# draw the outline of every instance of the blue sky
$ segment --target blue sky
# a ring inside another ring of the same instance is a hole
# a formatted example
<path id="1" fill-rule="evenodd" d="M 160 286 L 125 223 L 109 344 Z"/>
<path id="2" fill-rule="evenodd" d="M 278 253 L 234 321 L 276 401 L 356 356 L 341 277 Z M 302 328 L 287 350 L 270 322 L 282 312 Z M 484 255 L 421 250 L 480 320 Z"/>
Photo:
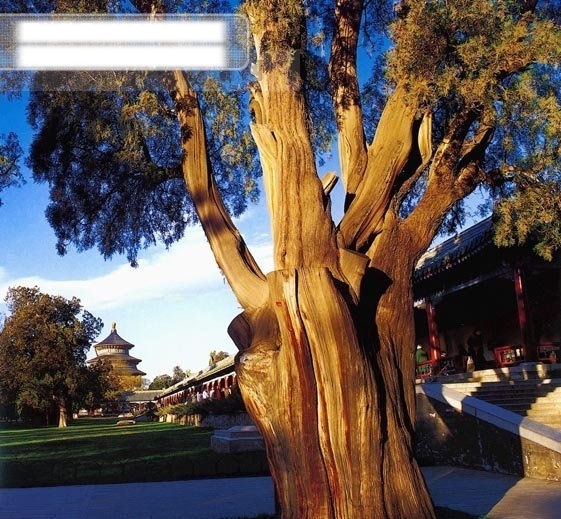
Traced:
<path id="1" fill-rule="evenodd" d="M 105 261 L 96 250 L 79 253 L 70 248 L 66 256 L 58 256 L 55 249 L 56 238 L 44 215 L 48 200 L 47 185 L 35 184 L 30 177 L 30 172 L 24 167 L 23 172 L 28 182 L 21 187 L 10 188 L 0 193 L 3 204 L 0 208 L 0 228 L 2 232 L 0 251 L 0 312 L 7 312 L 2 301 L 9 286 L 37 286 L 44 292 L 80 298 L 85 308 L 102 319 L 105 325 L 98 339 L 102 341 L 108 334 L 114 321 L 121 336 L 136 346 L 130 353 L 143 361 L 138 365 L 151 380 L 158 374 L 171 373 L 174 366 L 197 371 L 208 365 L 209 351 L 221 349 L 234 354 L 236 350 L 227 333 L 227 326 L 241 309 L 217 267 L 200 226 L 189 228 L 184 238 L 167 250 L 162 245 L 140 252 L 138 268 L 130 267 L 124 256 Z M 236 223 L 264 272 L 272 269 L 272 249 L 268 216 L 263 195 L 261 201 L 248 209 Z M 9 101 L 0 94 L 0 134 L 14 131 L 18 133 L 23 149 L 27 148 L 32 136 L 31 129 L 26 123 L 24 99 Z M 340 183 L 332 193 L 336 215 L 341 215 L 343 194 Z M 338 169 L 335 156 L 320 168 L 320 174 Z M 89 357 L 96 355 L 92 347 Z"/>
<path id="2" fill-rule="evenodd" d="M 65 256 L 58 256 L 55 248 L 56 238 L 44 215 L 48 200 L 47 186 L 34 184 L 28 171 L 23 168 L 27 183 L 19 188 L 10 188 L 0 193 L 3 204 L 0 208 L 0 227 L 2 234 L 0 253 L 0 294 L 3 299 L 8 287 L 21 285 L 38 286 L 44 292 L 80 298 L 85 308 L 104 321 L 105 326 L 98 339 L 102 339 L 109 333 L 112 322 L 116 322 L 120 336 L 136 345 L 130 354 L 143 360 L 139 366 L 151 380 L 158 374 L 170 373 L 175 365 L 197 371 L 207 365 L 209 352 L 213 350 L 237 351 L 226 332 L 227 325 L 241 310 L 219 271 L 200 227 L 189 228 L 185 238 L 167 250 L 163 247 L 155 247 L 140 253 L 138 269 L 131 268 L 123 256 L 106 261 L 94 250 L 79 254 L 72 250 Z M 272 261 L 268 218 L 263 201 L 253 206 L 236 222 L 265 272 L 271 269 Z M 31 130 L 25 122 L 25 100 L 9 101 L 0 95 L 0 134 L 16 130 L 25 149 L 31 138 Z M 6 311 L 3 304 L 0 311 Z"/>

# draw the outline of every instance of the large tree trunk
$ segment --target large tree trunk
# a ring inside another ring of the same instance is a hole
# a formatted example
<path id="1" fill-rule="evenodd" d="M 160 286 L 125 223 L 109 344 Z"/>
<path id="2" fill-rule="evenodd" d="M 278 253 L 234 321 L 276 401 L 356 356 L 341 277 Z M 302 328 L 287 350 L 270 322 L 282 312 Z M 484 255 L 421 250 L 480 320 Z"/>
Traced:
<path id="1" fill-rule="evenodd" d="M 310 137 L 307 106 L 299 70 L 304 8 L 301 2 L 251 0 L 246 4 L 258 55 L 255 71 L 259 80 L 252 87 L 253 135 L 260 157 L 272 229 L 275 271 L 264 276 L 223 207 L 212 176 L 212 166 L 207 152 L 203 120 L 195 94 L 184 74 L 175 73 L 170 84 L 182 130 L 185 179 L 216 260 L 245 311 L 230 325 L 229 332 L 240 350 L 236 363 L 239 384 L 248 410 L 263 434 L 282 518 L 289 519 L 434 518 L 434 509 L 420 470 L 413 457 L 412 442 L 414 415 L 414 339 L 411 286 L 412 266 L 426 242 L 398 229 L 397 218 L 390 222 L 393 200 L 401 185 L 424 168 L 430 149 L 430 131 L 421 132 L 431 123 L 406 104 L 406 90 L 398 87 L 380 121 L 381 129 L 365 157 L 344 161 L 347 183 L 354 186 L 346 216 L 338 229 L 332 222 L 328 192 L 332 183 L 319 181 Z M 343 117 L 341 133 L 356 135 L 349 153 L 364 146 L 358 103 Z M 341 67 L 332 69 L 332 76 L 340 78 Z"/>
<path id="2" fill-rule="evenodd" d="M 58 406 L 59 408 L 59 412 L 58 427 L 61 428 L 67 427 L 68 423 L 68 409 L 67 402 L 63 399 L 62 398 L 59 402 Z"/>
<path id="3" fill-rule="evenodd" d="M 340 292 L 340 287 L 325 267 L 272 272 L 268 277 L 270 296 L 269 304 L 252 314 L 244 313 L 231 324 L 230 333 L 241 348 L 236 367 L 242 392 L 248 409 L 264 436 L 282 518 L 418 518 L 433 517 L 433 509 L 420 471 L 413 457 L 411 436 L 413 431 L 411 415 L 414 395 L 411 376 L 404 376 L 402 368 L 413 369 L 413 336 L 408 304 L 411 300 L 410 291 L 396 288 L 390 299 L 402 301 L 399 310 L 380 318 L 383 340 L 379 341 L 373 331 L 374 326 Z M 396 357 L 387 343 L 407 341 L 409 354 L 403 359 Z"/>

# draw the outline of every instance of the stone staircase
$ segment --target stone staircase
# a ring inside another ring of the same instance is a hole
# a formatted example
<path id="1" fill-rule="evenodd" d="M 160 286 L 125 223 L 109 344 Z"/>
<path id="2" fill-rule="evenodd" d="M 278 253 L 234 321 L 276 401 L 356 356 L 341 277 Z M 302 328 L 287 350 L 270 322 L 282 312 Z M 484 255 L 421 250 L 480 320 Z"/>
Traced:
<path id="1" fill-rule="evenodd" d="M 472 379 L 458 380 L 439 380 L 445 386 L 527 417 L 535 421 L 561 430 L 561 378 L 530 378 L 526 379 L 495 377 L 478 377 L 475 372 Z"/>

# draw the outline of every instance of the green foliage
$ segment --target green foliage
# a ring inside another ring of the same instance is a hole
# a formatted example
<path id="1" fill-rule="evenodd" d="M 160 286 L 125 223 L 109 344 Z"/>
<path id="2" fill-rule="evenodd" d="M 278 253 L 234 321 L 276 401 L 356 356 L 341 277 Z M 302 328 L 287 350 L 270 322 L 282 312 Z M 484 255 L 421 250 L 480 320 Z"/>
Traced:
<path id="1" fill-rule="evenodd" d="M 196 223 L 196 216 L 182 176 L 179 128 L 169 94 L 163 87 L 166 80 L 162 74 L 99 74 L 93 83 L 89 74 L 86 78 L 92 90 L 98 87 L 104 91 L 45 92 L 39 91 L 32 92 L 29 108 L 29 120 L 36 131 L 28 161 L 36 181 L 49 183 L 51 202 L 47 210 L 47 217 L 58 237 L 57 250 L 64 255 L 69 244 L 74 243 L 80 251 L 96 246 L 105 258 L 124 253 L 133 265 L 139 250 L 160 241 L 168 246 L 183 236 L 187 225 Z M 209 122 L 208 145 L 217 184 L 230 213 L 237 216 L 246 209 L 248 201 L 256 200 L 258 189 L 256 180 L 260 174 L 254 146 L 247 126 L 240 116 L 244 93 L 238 90 L 223 76 L 221 81 L 211 75 L 193 74 L 192 81 L 199 90 L 202 110 Z M 64 81 L 69 88 L 83 89 L 84 75 L 76 74 L 63 78 L 59 73 L 57 81 Z M 50 81 L 40 74 L 35 77 L 35 82 Z"/>
<path id="2" fill-rule="evenodd" d="M 92 410 L 100 406 L 102 402 L 115 400 L 121 391 L 119 378 L 114 374 L 111 365 L 102 359 L 100 359 L 90 365 L 80 367 L 79 374 L 77 380 L 77 389 L 72 402 L 74 413 L 83 408 Z"/>
<path id="3" fill-rule="evenodd" d="M 234 394 L 225 398 L 219 399 L 207 399 L 200 402 L 191 402 L 182 404 L 178 404 L 160 407 L 155 413 L 159 416 L 164 416 L 170 414 L 178 416 L 186 416 L 199 414 L 203 415 L 214 414 L 227 414 L 241 412 L 246 412 L 246 407 L 240 394 Z"/>
<path id="4" fill-rule="evenodd" d="M 230 355 L 228 352 L 221 350 L 220 351 L 212 350 L 209 355 L 209 364 L 210 366 L 214 365 L 220 361 L 225 359 L 229 357 Z"/>
<path id="5" fill-rule="evenodd" d="M 10 186 L 17 185 L 22 181 L 22 178 L 19 167 L 19 161 L 23 153 L 16 135 L 15 133 L 11 132 L 7 135 L 0 135 L 0 191 Z"/>
<path id="6" fill-rule="evenodd" d="M 178 366 L 174 366 L 172 375 L 164 374 L 156 376 L 150 385 L 148 389 L 152 390 L 156 390 L 165 389 L 182 381 L 188 376 L 190 372 L 189 370 L 184 371 Z"/>
<path id="7" fill-rule="evenodd" d="M 433 110 L 433 145 L 437 145 L 459 116 L 468 114 L 473 122 L 467 129 L 467 140 L 484 124 L 495 128 L 494 138 L 483 155 L 489 199 L 510 198 L 529 176 L 538 181 L 555 182 L 559 172 L 561 75 L 557 69 L 561 57 L 560 2 L 520 2 L 512 0 L 432 0 L 425 2 L 367 2 L 364 7 L 359 56 L 359 82 L 370 76 L 362 95 L 366 136 L 371 139 L 388 94 L 398 82 L 408 84 L 411 100 L 422 110 Z M 58 238 L 58 251 L 63 254 L 71 244 L 82 250 L 97 246 L 104 258 L 124 253 L 134 265 L 139 250 L 159 241 L 168 246 L 183 236 L 186 226 L 197 221 L 180 172 L 180 137 L 164 75 L 152 73 L 59 75 L 59 81 L 80 92 L 32 93 L 29 114 L 36 131 L 29 163 L 37 181 L 49 184 L 51 200 L 47 214 Z M 268 29 L 262 39 L 263 67 L 292 65 L 308 102 L 309 128 L 319 164 L 331 147 L 335 128 L 326 63 L 333 30 L 334 2 L 252 1 L 242 2 L 242 11 L 259 20 L 258 26 Z M 248 126 L 248 86 L 252 78 L 247 70 L 241 73 L 191 73 L 189 79 L 199 94 L 206 125 L 210 160 L 221 193 L 231 214 L 240 215 L 257 196 L 260 168 Z M 148 1 L 138 0 L 130 2 L 58 3 L 58 10 L 96 10 L 150 12 L 153 6 L 160 12 L 232 12 L 232 4 L 222 1 L 191 2 L 175 0 Z M 402 206 L 402 217 L 410 213 L 424 191 L 426 176 L 420 177 Z M 465 219 L 465 207 L 459 202 L 444 223 L 447 231 Z M 553 236 L 550 244 L 538 249 L 546 255 L 556 241 Z M 49 10 L 44 4 L 26 9 Z M 499 215 L 509 211 L 502 202 Z M 512 212 L 521 203 L 512 199 Z M 553 227 L 542 227 L 538 232 L 553 231 Z M 385 58 L 378 50 L 390 48 Z M 36 83 L 47 76 L 35 75 Z M 384 37 L 390 35 L 392 46 Z M 546 187 L 544 197 L 552 191 Z"/>
<path id="8" fill-rule="evenodd" d="M 523 9 L 520 2 L 511 0 L 492 2 L 485 0 L 433 0 L 425 2 L 405 2 L 403 16 L 399 16 L 392 29 L 395 46 L 389 61 L 390 76 L 394 82 L 407 81 L 416 97 L 433 106 L 440 98 L 451 99 L 465 106 L 480 106 L 489 107 L 500 94 L 501 87 L 506 78 L 529 63 L 558 63 L 561 51 L 558 25 L 552 20 L 547 18 L 538 10 L 536 14 Z"/>
<path id="9" fill-rule="evenodd" d="M 85 402 L 90 391 L 98 395 L 96 387 L 85 384 L 85 380 L 101 379 L 104 373 L 102 368 L 91 370 L 85 364 L 87 352 L 102 326 L 101 320 L 82 309 L 80 302 L 76 297 L 68 300 L 60 296 L 53 296 L 41 293 L 38 288 L 17 287 L 9 289 L 6 299 L 10 313 L 0 333 L 0 391 L 6 403 L 15 402 L 20 415 L 48 416 L 53 406 L 71 408 L 72 401 Z"/>
<path id="10" fill-rule="evenodd" d="M 179 366 L 174 366 L 172 373 L 172 385 L 182 381 L 183 380 L 188 376 L 188 370 L 186 371 L 182 370 Z"/>
<path id="11" fill-rule="evenodd" d="M 430 107 L 435 114 L 433 134 L 437 143 L 461 114 L 471 114 L 474 122 L 467 135 L 469 139 L 483 123 L 495 128 L 493 140 L 485 151 L 484 160 L 486 189 L 490 198 L 498 202 L 496 214 L 500 222 L 497 231 L 496 243 L 505 245 L 524 242 L 531 235 L 535 241 L 537 253 L 548 259 L 559 246 L 561 230 L 558 226 L 558 184 L 560 171 L 561 99 L 560 94 L 561 78 L 558 69 L 561 58 L 561 32 L 559 24 L 560 2 L 536 3 L 505 0 L 495 2 L 459 0 L 444 1 L 435 0 L 427 2 L 403 2 L 390 32 L 395 44 L 388 54 L 388 77 L 392 85 L 401 82 L 408 85 L 412 101 L 423 108 Z M 407 214 L 415 205 L 423 191 L 426 177 L 421 178 L 404 203 L 403 213 Z M 465 207 L 460 202 L 446 220 L 446 230 L 450 231 L 465 218 Z"/>
<path id="12" fill-rule="evenodd" d="M 561 185 L 557 182 L 547 181 L 542 183 L 535 182 L 531 185 L 519 190 L 511 197 L 499 203 L 496 210 L 499 220 L 496 226 L 495 242 L 501 246 L 507 246 L 520 245 L 528 242 L 532 243 L 536 253 L 543 258 L 550 261 L 553 259 L 553 253 L 561 248 Z"/>
<path id="13" fill-rule="evenodd" d="M 246 407 L 240 394 L 234 394 L 225 398 L 219 399 L 207 399 L 200 402 L 193 402 L 188 404 L 184 404 L 185 408 L 180 409 L 185 415 L 202 414 L 202 415 L 213 414 L 227 414 L 239 412 L 246 412 Z M 173 415 L 178 413 L 172 411 Z"/>
<path id="14" fill-rule="evenodd" d="M 165 389 L 173 385 L 173 381 L 171 376 L 167 374 L 163 374 L 155 377 L 151 384 L 149 385 L 148 389 L 153 390 L 158 390 Z"/>

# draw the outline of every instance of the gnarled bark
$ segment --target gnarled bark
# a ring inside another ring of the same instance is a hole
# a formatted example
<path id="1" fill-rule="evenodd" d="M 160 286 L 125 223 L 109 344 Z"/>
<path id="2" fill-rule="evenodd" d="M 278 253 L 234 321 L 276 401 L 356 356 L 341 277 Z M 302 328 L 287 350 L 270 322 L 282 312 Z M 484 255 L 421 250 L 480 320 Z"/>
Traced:
<path id="1" fill-rule="evenodd" d="M 404 363 L 381 351 L 372 340 L 371 324 L 360 319 L 338 289 L 336 281 L 327 268 L 303 268 L 296 270 L 275 271 L 267 276 L 270 298 L 268 304 L 258 311 L 238 319 L 230 331 L 241 348 L 236 367 L 243 396 L 249 411 L 264 435 L 271 469 L 283 518 L 379 518 L 432 517 L 432 506 L 419 469 L 414 462 L 411 443 L 412 423 L 404 399 L 413 392 L 411 381 L 405 393 L 401 370 Z M 412 346 L 408 344 L 405 350 L 412 366 Z M 412 332 L 410 324 L 404 336 L 409 340 Z"/>
<path id="2" fill-rule="evenodd" d="M 343 180 L 350 204 L 338 229 L 332 223 L 328 196 L 336 177 L 318 178 L 307 120 L 308 113 L 300 72 L 305 13 L 303 3 L 296 0 L 249 0 L 246 4 L 257 56 L 250 108 L 254 118 L 251 129 L 263 167 L 265 193 L 272 223 L 275 271 L 265 277 L 251 259 L 231 221 L 226 216 L 213 183 L 205 149 L 204 130 L 194 95 L 182 75 L 175 73 L 176 105 L 183 131 L 185 176 L 202 224 L 219 263 L 245 311 L 230 324 L 229 332 L 240 351 L 235 361 L 239 383 L 247 408 L 264 437 L 281 515 L 285 519 L 434 518 L 433 504 L 413 455 L 412 440 L 415 412 L 414 371 L 414 328 L 411 280 L 415 263 L 432 238 L 447 209 L 467 192 L 476 177 L 477 158 L 488 142 L 488 131 L 474 137 L 472 146 L 463 144 L 475 114 L 463 113 L 451 127 L 446 140 L 433 152 L 431 111 L 411 104 L 405 85 L 398 84 L 382 115 L 372 145 L 365 146 L 356 75 L 356 48 L 362 1 L 346 0 L 338 1 L 330 71 L 335 112 L 338 119 Z M 405 221 L 396 216 L 403 197 L 428 166 L 430 170 L 427 189 L 416 210 Z"/>

